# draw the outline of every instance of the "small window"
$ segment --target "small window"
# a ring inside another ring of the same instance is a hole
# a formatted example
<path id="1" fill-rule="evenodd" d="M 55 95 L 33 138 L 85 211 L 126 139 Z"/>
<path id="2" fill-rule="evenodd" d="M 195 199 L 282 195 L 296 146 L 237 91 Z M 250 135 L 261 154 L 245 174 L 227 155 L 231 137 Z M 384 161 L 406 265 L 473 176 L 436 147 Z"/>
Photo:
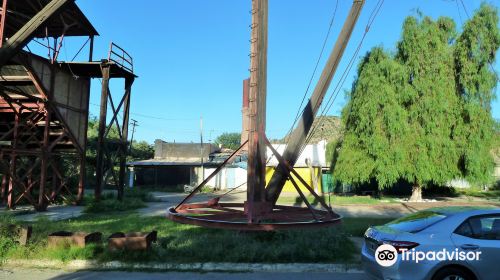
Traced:
<path id="1" fill-rule="evenodd" d="M 455 232 L 456 234 L 468 237 L 473 237 L 473 235 L 471 227 L 468 221 L 467 221 L 463 223 L 455 230 Z"/>
<path id="2" fill-rule="evenodd" d="M 455 233 L 464 236 L 477 239 L 492 240 L 500 240 L 500 218 L 499 214 L 494 216 L 482 216 L 472 217 L 468 219 L 458 227 L 455 231 Z"/>

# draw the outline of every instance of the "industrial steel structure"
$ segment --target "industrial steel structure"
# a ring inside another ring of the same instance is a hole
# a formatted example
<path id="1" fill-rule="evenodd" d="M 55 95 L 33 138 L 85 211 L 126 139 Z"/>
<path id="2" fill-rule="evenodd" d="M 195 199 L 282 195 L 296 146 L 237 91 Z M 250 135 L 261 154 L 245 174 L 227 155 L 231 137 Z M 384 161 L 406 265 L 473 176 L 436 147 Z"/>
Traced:
<path id="1" fill-rule="evenodd" d="M 366 0 L 354 0 L 352 7 L 311 97 L 304 109 L 297 125 L 291 134 L 285 151 L 282 156 L 276 151 L 265 136 L 266 118 L 267 54 L 268 0 L 252 0 L 251 48 L 250 81 L 244 83 L 245 87 L 244 91 L 248 90 L 249 102 L 246 112 L 250 119 L 248 131 L 243 134 L 249 138 L 217 169 L 178 205 L 168 209 L 168 216 L 171 220 L 184 223 L 210 227 L 244 230 L 272 230 L 294 228 L 327 226 L 338 223 L 342 217 L 332 211 L 331 207 L 325 203 L 296 171 L 293 167 L 305 145 L 314 120 L 333 78 L 364 4 Z M 247 200 L 243 203 L 220 203 L 220 197 L 204 203 L 189 203 L 187 202 L 243 148 L 248 149 L 248 161 Z M 307 208 L 276 205 L 286 180 L 290 180 L 306 205 Z M 270 181 L 266 182 L 265 177 L 266 157 L 265 152 L 268 146 L 279 163 Z M 305 195 L 298 186 L 297 182 L 302 183 L 317 200 L 321 204 L 322 210 L 312 207 Z"/>
<path id="2" fill-rule="evenodd" d="M 118 191 L 123 190 L 127 147 L 128 121 L 131 89 L 134 79 L 132 58 L 116 45 L 112 44 L 107 58 L 99 61 L 93 61 L 94 38 L 98 33 L 73 0 L 3 0 L 0 18 L 0 150 L 1 200 L 9 209 L 21 204 L 31 204 L 38 210 L 44 211 L 49 204 L 61 199 L 65 199 L 78 202 L 82 199 L 85 185 L 85 162 L 91 78 L 102 78 L 102 91 L 99 134 L 96 197 L 99 197 L 101 187 L 104 183 L 106 171 L 110 169 L 106 138 L 112 124 L 117 126 L 120 136 L 119 142 L 120 172 L 115 180 L 118 184 Z M 67 37 L 80 37 L 84 43 L 74 58 L 84 51 L 88 51 L 88 60 L 83 62 L 61 61 L 58 58 Z M 125 82 L 124 93 L 118 104 L 114 103 L 109 92 L 109 82 L 110 78 L 123 78 Z M 68 158 L 77 166 L 78 180 L 77 186 L 70 184 L 67 173 L 72 171 L 61 165 L 63 160 Z M 112 117 L 110 122 L 106 124 L 108 99 L 112 109 Z M 34 53 L 29 46 L 47 51 L 46 57 Z M 117 117 L 121 111 L 124 120 L 119 124 Z"/>

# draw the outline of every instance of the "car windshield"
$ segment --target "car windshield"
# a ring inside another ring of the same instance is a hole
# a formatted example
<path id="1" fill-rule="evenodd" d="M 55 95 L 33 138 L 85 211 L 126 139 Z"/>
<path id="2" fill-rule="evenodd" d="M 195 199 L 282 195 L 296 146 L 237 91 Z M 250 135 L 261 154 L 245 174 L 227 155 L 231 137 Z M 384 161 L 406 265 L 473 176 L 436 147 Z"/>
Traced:
<path id="1" fill-rule="evenodd" d="M 446 215 L 433 211 L 422 211 L 400 218 L 385 225 L 396 230 L 414 233 L 422 230 L 433 224 L 446 218 Z"/>

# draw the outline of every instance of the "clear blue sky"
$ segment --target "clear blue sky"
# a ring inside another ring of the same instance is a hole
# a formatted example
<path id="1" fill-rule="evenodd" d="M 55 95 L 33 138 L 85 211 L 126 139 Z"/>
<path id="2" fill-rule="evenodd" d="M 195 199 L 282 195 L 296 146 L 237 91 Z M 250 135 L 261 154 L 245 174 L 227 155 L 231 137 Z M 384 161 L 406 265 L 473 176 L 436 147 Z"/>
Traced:
<path id="1" fill-rule="evenodd" d="M 139 122 L 135 138 L 153 142 L 157 137 L 167 141 L 199 141 L 199 117 L 203 115 L 205 140 L 212 140 L 223 132 L 238 132 L 241 128 L 241 104 L 242 80 L 249 75 L 250 0 L 145 0 L 141 1 L 119 0 L 78 0 L 78 4 L 102 35 L 96 39 L 95 58 L 105 58 L 110 40 L 125 48 L 135 58 L 135 70 L 139 77 L 134 84 L 131 112 L 131 117 Z M 292 122 L 313 70 L 335 6 L 336 0 L 269 0 L 268 103 L 267 133 L 270 138 L 280 138 L 286 133 Z M 453 17 L 460 26 L 460 17 L 456 3 L 452 0 L 386 0 L 357 58 L 374 46 L 380 45 L 392 50 L 400 36 L 402 22 L 407 15 L 416 15 L 417 9 L 432 17 L 445 16 Z M 366 4 L 338 72 L 342 73 L 360 40 L 369 16 L 377 1 L 368 0 Z M 325 55 L 319 67 L 318 76 L 351 5 L 352 0 L 339 0 L 339 7 Z M 343 90 L 328 114 L 338 115 L 345 102 Z M 100 96 L 100 83 L 95 79 L 91 99 L 92 104 L 98 104 Z M 481 0 L 463 0 L 470 14 L 479 7 Z M 350 88 L 355 72 L 354 66 L 343 87 L 346 91 Z M 500 103 L 497 99 L 493 106 L 493 116 L 500 119 Z M 115 81 L 111 91 L 116 95 L 122 86 Z M 91 105 L 91 114 L 98 115 L 98 106 Z M 76 46 L 68 46 L 65 55 L 73 57 L 70 53 Z M 331 91 L 339 81 L 338 74 L 331 87 Z M 461 8 L 461 16 L 464 21 L 467 17 Z M 500 62 L 494 67 L 498 71 Z"/>

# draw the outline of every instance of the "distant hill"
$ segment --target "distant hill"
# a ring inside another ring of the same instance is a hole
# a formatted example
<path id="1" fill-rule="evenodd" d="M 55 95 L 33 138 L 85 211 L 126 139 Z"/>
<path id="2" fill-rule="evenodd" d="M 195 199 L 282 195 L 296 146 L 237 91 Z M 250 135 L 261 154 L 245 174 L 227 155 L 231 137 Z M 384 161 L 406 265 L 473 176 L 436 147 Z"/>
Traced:
<path id="1" fill-rule="evenodd" d="M 341 135 L 341 121 L 340 117 L 336 116 L 321 116 L 323 117 L 316 118 L 313 124 L 313 128 L 318 126 L 315 130 L 310 142 L 308 143 L 312 144 L 317 143 L 322 140 L 326 140 L 329 142 L 333 140 L 337 140 Z M 275 142 L 280 142 L 285 143 L 288 139 L 289 135 L 286 135 L 284 138 Z"/>

